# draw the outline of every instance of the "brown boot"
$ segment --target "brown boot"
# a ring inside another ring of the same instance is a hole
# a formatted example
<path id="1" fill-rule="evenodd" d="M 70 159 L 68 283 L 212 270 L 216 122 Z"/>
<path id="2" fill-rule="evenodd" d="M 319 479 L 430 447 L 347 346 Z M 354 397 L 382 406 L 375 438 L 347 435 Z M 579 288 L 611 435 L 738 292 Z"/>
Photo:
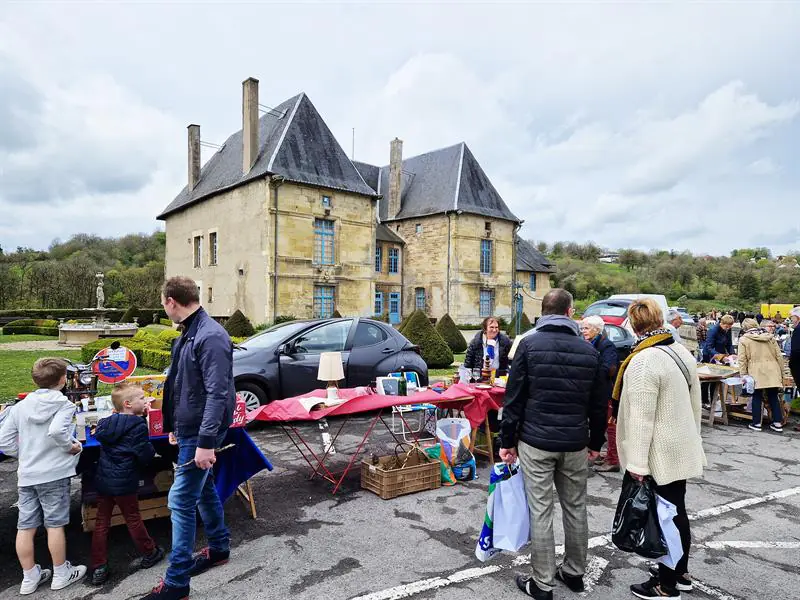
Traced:
<path id="1" fill-rule="evenodd" d="M 620 472 L 620 465 L 604 462 L 593 467 L 593 469 L 596 472 L 603 473 Z"/>

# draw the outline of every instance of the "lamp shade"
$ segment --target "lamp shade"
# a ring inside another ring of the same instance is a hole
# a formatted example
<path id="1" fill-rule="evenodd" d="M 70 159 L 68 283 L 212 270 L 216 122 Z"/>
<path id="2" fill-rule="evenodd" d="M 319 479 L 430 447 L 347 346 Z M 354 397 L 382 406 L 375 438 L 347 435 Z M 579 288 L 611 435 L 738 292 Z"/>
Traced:
<path id="1" fill-rule="evenodd" d="M 320 360 L 318 372 L 318 380 L 325 381 L 338 381 L 344 379 L 344 375 L 342 361 L 342 356 L 341 352 L 323 352 L 320 356 Z"/>

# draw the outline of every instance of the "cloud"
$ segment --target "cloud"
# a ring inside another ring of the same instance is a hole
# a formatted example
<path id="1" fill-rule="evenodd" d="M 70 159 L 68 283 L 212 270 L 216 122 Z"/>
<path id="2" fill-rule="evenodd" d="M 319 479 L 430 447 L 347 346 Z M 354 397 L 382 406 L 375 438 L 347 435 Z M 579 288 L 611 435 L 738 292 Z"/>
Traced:
<path id="1" fill-rule="evenodd" d="M 780 170 L 780 166 L 776 164 L 770 157 L 764 157 L 752 162 L 747 166 L 746 171 L 751 174 L 756 175 L 771 175 L 776 173 Z"/>

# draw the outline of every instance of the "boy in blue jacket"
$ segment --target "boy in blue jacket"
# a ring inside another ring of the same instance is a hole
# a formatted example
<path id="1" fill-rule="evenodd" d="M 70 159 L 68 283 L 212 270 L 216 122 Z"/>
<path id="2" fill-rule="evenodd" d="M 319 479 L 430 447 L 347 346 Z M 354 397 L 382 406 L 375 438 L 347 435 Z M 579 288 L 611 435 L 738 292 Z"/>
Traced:
<path id="1" fill-rule="evenodd" d="M 115 504 L 119 507 L 134 543 L 141 556 L 130 565 L 132 570 L 152 567 L 164 558 L 165 552 L 153 542 L 141 518 L 137 494 L 141 468 L 151 461 L 155 452 L 149 440 L 149 430 L 144 416 L 148 405 L 143 390 L 136 385 L 124 384 L 115 388 L 112 394 L 112 400 L 116 413 L 99 421 L 95 437 L 102 447 L 95 477 L 95 485 L 97 492 L 97 513 L 91 551 L 92 585 L 102 585 L 108 579 L 107 552 L 107 538 L 112 514 Z"/>

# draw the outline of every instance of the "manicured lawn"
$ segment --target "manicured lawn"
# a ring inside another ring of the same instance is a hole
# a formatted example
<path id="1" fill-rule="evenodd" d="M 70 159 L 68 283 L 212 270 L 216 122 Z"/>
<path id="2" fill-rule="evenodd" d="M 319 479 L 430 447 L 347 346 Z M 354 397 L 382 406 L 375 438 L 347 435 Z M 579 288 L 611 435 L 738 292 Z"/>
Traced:
<path id="1" fill-rule="evenodd" d="M 57 341 L 57 336 L 49 336 L 29 334 L 25 334 L 7 335 L 2 333 L 0 329 L 0 344 L 16 342 L 37 341 Z"/>
<path id="2" fill-rule="evenodd" d="M 429 377 L 452 377 L 457 370 L 456 366 L 452 366 L 447 368 L 441 369 L 429 369 Z M 463 363 L 465 356 L 465 352 L 460 354 L 454 354 L 454 364 L 458 363 L 459 364 Z"/>
<path id="3" fill-rule="evenodd" d="M 81 350 L 49 351 L 10 351 L 0 349 L 0 401 L 15 399 L 18 393 L 31 391 L 34 385 L 31 379 L 31 369 L 34 363 L 38 358 L 46 356 L 59 356 L 77 362 L 81 360 Z M 158 372 L 151 369 L 137 368 L 134 374 L 139 375 L 153 374 Z M 110 393 L 110 386 L 100 385 L 99 390 L 102 395 Z"/>

